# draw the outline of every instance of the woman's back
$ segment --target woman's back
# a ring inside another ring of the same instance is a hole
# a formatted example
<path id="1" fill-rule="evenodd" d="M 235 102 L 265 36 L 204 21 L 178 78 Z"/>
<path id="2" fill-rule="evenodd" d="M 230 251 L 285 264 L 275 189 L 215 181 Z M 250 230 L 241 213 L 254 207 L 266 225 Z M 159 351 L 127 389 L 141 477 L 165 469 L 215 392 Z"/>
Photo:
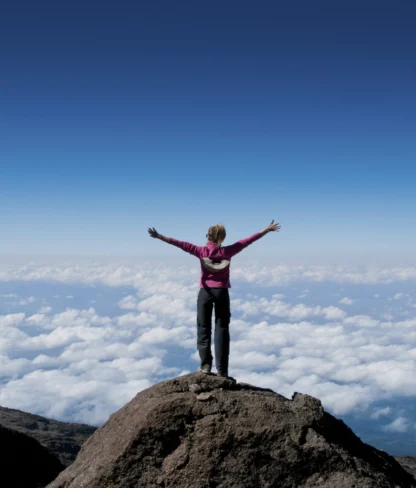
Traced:
<path id="1" fill-rule="evenodd" d="M 196 246 L 190 243 L 170 238 L 170 243 L 199 258 L 201 262 L 201 267 L 200 288 L 231 288 L 230 277 L 230 265 L 232 257 L 236 255 L 246 247 L 262 237 L 262 234 L 258 232 L 247 238 L 240 240 L 233 244 L 228 246 L 219 246 L 213 242 L 209 242 L 204 246 Z"/>

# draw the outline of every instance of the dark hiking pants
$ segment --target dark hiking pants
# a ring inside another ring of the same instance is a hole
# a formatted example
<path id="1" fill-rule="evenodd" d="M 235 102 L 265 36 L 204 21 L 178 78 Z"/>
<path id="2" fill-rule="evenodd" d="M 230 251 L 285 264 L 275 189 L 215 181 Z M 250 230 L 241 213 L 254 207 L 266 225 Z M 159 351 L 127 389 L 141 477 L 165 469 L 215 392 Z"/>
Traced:
<path id="1" fill-rule="evenodd" d="M 217 371 L 221 374 L 228 375 L 228 367 L 230 340 L 229 327 L 231 314 L 230 309 L 230 301 L 228 288 L 200 288 L 197 303 L 197 346 L 201 362 L 201 366 L 208 365 L 212 365 L 213 356 L 211 350 L 212 312 L 215 305 L 215 331 L 214 335 L 215 347 L 215 362 Z"/>

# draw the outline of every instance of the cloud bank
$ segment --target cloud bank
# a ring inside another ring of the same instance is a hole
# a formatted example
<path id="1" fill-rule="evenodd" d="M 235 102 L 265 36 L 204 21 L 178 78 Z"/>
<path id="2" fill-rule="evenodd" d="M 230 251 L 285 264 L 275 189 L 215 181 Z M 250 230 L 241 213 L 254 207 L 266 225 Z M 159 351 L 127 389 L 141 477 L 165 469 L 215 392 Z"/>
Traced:
<path id="1" fill-rule="evenodd" d="M 103 284 L 114 288 L 116 311 L 111 314 L 100 314 L 95 307 L 76 308 L 76 292 L 67 303 L 65 310 L 55 311 L 51 303 L 19 296 L 3 296 L 3 303 L 11 300 L 22 305 L 22 311 L 0 315 L 0 362 L 2 374 L 0 405 L 16 408 L 63 420 L 100 424 L 141 390 L 161 380 L 196 370 L 199 361 L 196 349 L 196 303 L 199 270 L 186 267 L 144 265 L 140 266 L 92 265 L 3 267 L 0 272 L 2 282 L 30 282 L 34 290 L 41 281 L 92 286 Z M 232 311 L 230 373 L 240 380 L 270 388 L 288 397 L 298 390 L 319 397 L 326 408 L 336 415 L 365 410 L 388 431 L 405 432 L 415 427 L 403 414 L 393 418 L 394 412 L 387 406 L 375 406 L 397 396 L 414 397 L 416 389 L 416 320 L 413 294 L 398 291 L 393 302 L 384 301 L 378 292 L 376 302 L 394 303 L 407 307 L 402 318 L 390 310 L 387 320 L 378 313 L 353 313 L 354 299 L 333 297 L 330 306 L 305 301 L 313 290 L 313 283 L 324 281 L 361 285 L 365 283 L 378 284 L 416 280 L 416 272 L 411 269 L 370 270 L 358 272 L 337 268 L 278 266 L 256 270 L 233 268 L 232 283 L 249 285 L 250 294 L 231 290 L 231 307 Z M 301 296 L 298 291 L 293 299 L 288 298 L 291 283 L 301 283 Z M 262 296 L 256 290 L 265 286 L 279 289 L 269 297 Z M 131 286 L 131 294 L 117 296 L 117 287 Z M 25 308 L 39 304 L 35 312 L 27 312 Z"/>

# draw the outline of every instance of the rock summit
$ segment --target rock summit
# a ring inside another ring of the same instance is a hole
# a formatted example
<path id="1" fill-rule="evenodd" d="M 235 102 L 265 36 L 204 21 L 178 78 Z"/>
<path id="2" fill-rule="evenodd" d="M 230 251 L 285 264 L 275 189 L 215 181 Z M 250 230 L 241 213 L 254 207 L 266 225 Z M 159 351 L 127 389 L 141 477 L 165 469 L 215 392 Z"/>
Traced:
<path id="1" fill-rule="evenodd" d="M 283 488 L 415 488 L 416 481 L 393 457 L 362 442 L 344 422 L 325 412 L 319 400 L 307 395 L 295 393 L 291 400 L 273 391 L 203 373 L 194 373 L 161 382 L 139 393 L 127 404 L 119 410 L 85 442 L 74 463 L 59 475 L 47 488 Z"/>

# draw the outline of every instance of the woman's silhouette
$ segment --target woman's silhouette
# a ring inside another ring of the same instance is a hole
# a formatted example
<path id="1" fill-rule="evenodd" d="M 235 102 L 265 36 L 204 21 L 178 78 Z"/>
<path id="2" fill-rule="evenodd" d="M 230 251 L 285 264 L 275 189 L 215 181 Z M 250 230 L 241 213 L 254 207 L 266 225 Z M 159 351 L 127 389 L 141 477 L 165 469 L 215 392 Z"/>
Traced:
<path id="1" fill-rule="evenodd" d="M 149 235 L 176 246 L 200 259 L 201 267 L 200 289 L 197 301 L 197 346 L 200 358 L 199 372 L 211 373 L 213 357 L 211 347 L 212 310 L 215 304 L 215 362 L 218 375 L 228 378 L 228 367 L 230 340 L 229 327 L 231 314 L 230 307 L 229 288 L 231 288 L 230 279 L 230 266 L 231 258 L 248 246 L 271 231 L 279 231 L 280 225 L 272 220 L 271 224 L 262 231 L 228 246 L 221 246 L 226 236 L 226 231 L 222 223 L 210 227 L 206 236 L 208 240 L 205 246 L 198 246 L 161 235 L 153 228 L 148 229 Z"/>

